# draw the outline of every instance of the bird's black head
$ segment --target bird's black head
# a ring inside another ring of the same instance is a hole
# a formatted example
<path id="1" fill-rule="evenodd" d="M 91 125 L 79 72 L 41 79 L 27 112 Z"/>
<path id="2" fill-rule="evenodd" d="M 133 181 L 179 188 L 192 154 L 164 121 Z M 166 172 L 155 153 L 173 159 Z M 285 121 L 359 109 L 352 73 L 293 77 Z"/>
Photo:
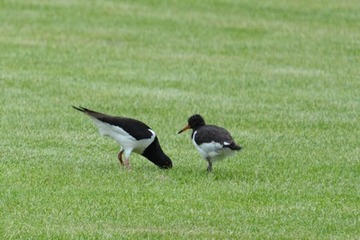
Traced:
<path id="1" fill-rule="evenodd" d="M 200 127 L 205 125 L 205 121 L 204 120 L 199 114 L 194 114 L 196 115 L 192 115 L 188 120 L 188 125 L 187 125 L 177 133 L 179 134 L 189 129 L 191 129 L 195 130 Z"/>
<path id="2" fill-rule="evenodd" d="M 161 158 L 160 164 L 156 164 L 162 169 L 168 169 L 172 168 L 172 162 L 170 158 L 165 154 L 164 155 L 162 159 Z"/>
<path id="3" fill-rule="evenodd" d="M 148 146 L 142 154 L 145 157 L 159 167 L 163 169 L 168 169 L 172 168 L 172 162 L 170 158 L 164 153 L 160 145 L 157 137 L 155 137 L 154 141 Z"/>
<path id="4" fill-rule="evenodd" d="M 197 129 L 197 128 L 205 125 L 205 122 L 202 116 L 198 114 L 196 114 L 192 116 L 188 119 L 188 125 L 193 129 Z"/>

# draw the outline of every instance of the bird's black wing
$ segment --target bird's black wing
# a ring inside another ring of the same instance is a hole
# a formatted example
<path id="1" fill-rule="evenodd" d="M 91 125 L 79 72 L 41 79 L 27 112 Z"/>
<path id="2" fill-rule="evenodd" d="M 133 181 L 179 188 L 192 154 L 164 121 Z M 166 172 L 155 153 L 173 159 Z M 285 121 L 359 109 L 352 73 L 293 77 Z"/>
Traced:
<path id="1" fill-rule="evenodd" d="M 151 138 L 152 134 L 148 129 L 152 129 L 144 123 L 138 120 L 130 118 L 113 116 L 94 111 L 86 108 L 80 107 L 72 107 L 82 112 L 83 112 L 91 117 L 95 118 L 100 121 L 107 123 L 111 125 L 116 126 L 121 128 L 136 139 L 137 140 Z"/>
<path id="2" fill-rule="evenodd" d="M 197 144 L 208 143 L 213 141 L 222 144 L 225 142 L 230 143 L 234 141 L 232 137 L 229 132 L 225 129 L 214 125 L 206 125 L 197 129 L 196 132 L 195 141 Z"/>

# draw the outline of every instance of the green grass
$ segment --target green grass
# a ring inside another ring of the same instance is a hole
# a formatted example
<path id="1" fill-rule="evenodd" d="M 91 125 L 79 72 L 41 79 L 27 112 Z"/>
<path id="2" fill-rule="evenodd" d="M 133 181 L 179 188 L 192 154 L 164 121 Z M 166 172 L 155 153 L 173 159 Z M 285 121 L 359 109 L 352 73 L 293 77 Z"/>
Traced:
<path id="1" fill-rule="evenodd" d="M 360 76 L 360 6 L 358 1 L 293 1 L 275 0 L 263 2 L 227 0 L 195 1 L 39 1 L 4 1 L 0 2 L 0 42 L 1 196 L 0 231 L 4 239 L 273 239 L 358 239 L 360 235 Z M 111 114 L 133 117 L 144 121 L 156 131 L 164 150 L 173 159 L 174 169 L 162 171 L 139 155 L 132 154 L 132 171 L 120 170 L 116 155 L 119 148 L 114 141 L 101 137 L 88 118 L 72 109 L 70 105 L 80 105 Z M 206 173 L 206 164 L 192 145 L 188 133 L 176 135 L 192 113 L 201 113 L 207 122 L 226 127 L 245 150 L 215 165 L 213 174 Z"/>

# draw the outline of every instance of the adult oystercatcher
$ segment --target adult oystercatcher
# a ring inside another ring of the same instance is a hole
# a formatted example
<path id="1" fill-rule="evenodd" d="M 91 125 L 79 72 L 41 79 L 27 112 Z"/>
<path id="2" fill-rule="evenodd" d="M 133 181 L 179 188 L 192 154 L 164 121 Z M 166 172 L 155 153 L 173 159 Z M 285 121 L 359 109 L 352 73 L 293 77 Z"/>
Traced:
<path id="1" fill-rule="evenodd" d="M 237 145 L 230 134 L 227 130 L 221 127 L 213 125 L 206 125 L 204 119 L 199 114 L 195 114 L 188 119 L 188 124 L 182 129 L 177 133 L 179 134 L 188 129 L 194 129 L 191 135 L 192 141 L 196 148 L 204 159 L 208 162 L 208 166 L 207 171 L 210 172 L 212 171 L 212 163 L 217 160 L 220 160 L 228 156 L 230 156 L 241 149 L 241 146 Z"/>
<path id="2" fill-rule="evenodd" d="M 121 164 L 129 168 L 130 167 L 129 160 L 131 153 L 134 152 L 143 156 L 159 167 L 164 169 L 168 168 L 172 168 L 172 161 L 163 151 L 155 132 L 148 126 L 144 123 L 138 120 L 129 118 L 112 116 L 97 112 L 91 110 L 83 107 L 77 107 L 73 106 L 73 108 L 84 113 L 90 117 L 98 128 L 101 135 L 110 137 L 117 141 L 121 148 L 118 154 L 118 158 Z M 125 160 L 122 160 L 122 154 L 124 154 Z"/>

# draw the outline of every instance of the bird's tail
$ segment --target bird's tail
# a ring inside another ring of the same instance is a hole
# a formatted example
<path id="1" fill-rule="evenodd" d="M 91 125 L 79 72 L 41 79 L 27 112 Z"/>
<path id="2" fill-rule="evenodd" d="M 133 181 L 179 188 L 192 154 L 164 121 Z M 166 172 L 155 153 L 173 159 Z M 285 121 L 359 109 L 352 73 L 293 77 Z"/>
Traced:
<path id="1" fill-rule="evenodd" d="M 80 106 L 78 107 L 72 106 L 73 108 L 79 111 L 83 112 L 87 111 L 85 110 L 87 109 Z"/>
<path id="2" fill-rule="evenodd" d="M 102 113 L 91 110 L 90 109 L 79 106 L 79 107 L 72 106 L 73 108 L 86 114 L 93 117 L 97 118 L 103 115 L 104 115 L 106 114 L 102 114 Z"/>
<path id="3" fill-rule="evenodd" d="M 79 107 L 72 106 L 73 108 L 79 111 L 90 114 L 92 113 L 97 114 L 100 112 L 96 112 L 92 110 L 79 106 Z"/>

